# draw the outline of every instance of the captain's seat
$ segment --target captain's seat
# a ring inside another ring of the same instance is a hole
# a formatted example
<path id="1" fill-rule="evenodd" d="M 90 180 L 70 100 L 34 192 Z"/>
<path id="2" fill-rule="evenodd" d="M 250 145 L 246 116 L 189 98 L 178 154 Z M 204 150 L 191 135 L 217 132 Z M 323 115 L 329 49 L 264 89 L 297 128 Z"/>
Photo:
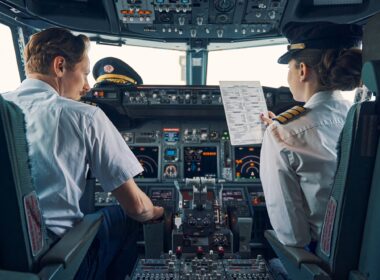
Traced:
<path id="1" fill-rule="evenodd" d="M 86 215 L 83 220 L 65 234 L 58 242 L 53 245 L 47 234 L 38 199 L 30 172 L 28 153 L 28 146 L 26 138 L 24 116 L 20 108 L 11 102 L 5 100 L 0 96 L 0 176 L 1 180 L 0 213 L 0 279 L 73 279 L 101 223 L 103 217 L 99 214 Z"/>

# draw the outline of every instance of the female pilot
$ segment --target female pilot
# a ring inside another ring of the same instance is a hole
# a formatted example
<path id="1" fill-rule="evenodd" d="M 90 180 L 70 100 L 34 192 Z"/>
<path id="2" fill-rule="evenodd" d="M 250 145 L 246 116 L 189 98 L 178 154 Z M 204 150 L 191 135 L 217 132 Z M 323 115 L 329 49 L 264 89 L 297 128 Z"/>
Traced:
<path id="1" fill-rule="evenodd" d="M 289 23 L 284 30 L 285 35 L 291 43 L 288 47 L 288 52 L 279 58 L 278 62 L 282 64 L 288 64 L 288 83 L 294 99 L 300 102 L 305 102 L 303 107 L 297 106 L 277 116 L 270 112 L 268 117 L 261 115 L 261 119 L 265 124 L 269 125 L 265 133 L 261 151 L 261 168 L 260 173 L 270 219 L 278 239 L 285 245 L 300 247 L 308 246 L 312 250 L 319 238 L 329 196 L 337 166 L 337 145 L 350 105 L 343 97 L 340 90 L 351 90 L 359 86 L 361 74 L 361 49 L 355 48 L 360 42 L 362 32 L 361 27 L 353 25 L 341 25 L 322 22 L 318 23 Z"/>

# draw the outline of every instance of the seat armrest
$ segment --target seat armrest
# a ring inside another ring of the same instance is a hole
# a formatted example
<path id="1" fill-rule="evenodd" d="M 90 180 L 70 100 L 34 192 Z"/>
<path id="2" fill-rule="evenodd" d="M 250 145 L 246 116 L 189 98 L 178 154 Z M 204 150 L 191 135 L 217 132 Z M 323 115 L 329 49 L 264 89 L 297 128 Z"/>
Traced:
<path id="1" fill-rule="evenodd" d="M 302 248 L 287 246 L 282 244 L 278 239 L 274 231 L 272 230 L 266 230 L 264 234 L 265 237 L 276 252 L 279 251 L 290 261 L 299 267 L 303 264 L 315 264 L 319 266 L 323 266 L 323 261 L 315 255 L 309 252 Z"/>
<path id="2" fill-rule="evenodd" d="M 2 270 L 0 268 L 0 279 L 15 280 L 40 280 L 40 278 L 35 274 L 30 273 L 26 272 L 18 272 L 14 271 Z"/>
<path id="3" fill-rule="evenodd" d="M 76 225 L 65 234 L 41 259 L 40 264 L 42 268 L 47 265 L 56 264 L 63 264 L 66 268 L 66 266 L 70 261 L 80 250 L 90 240 L 92 241 L 96 234 L 103 218 L 102 214 L 98 213 L 91 214 L 85 215 L 83 219 Z"/>

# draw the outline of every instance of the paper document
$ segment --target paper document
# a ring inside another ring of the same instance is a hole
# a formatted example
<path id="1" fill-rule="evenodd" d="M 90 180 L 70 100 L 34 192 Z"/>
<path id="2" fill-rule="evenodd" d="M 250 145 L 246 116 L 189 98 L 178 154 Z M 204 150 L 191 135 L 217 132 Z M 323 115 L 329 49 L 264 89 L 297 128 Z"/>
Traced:
<path id="1" fill-rule="evenodd" d="M 231 145 L 243 145 L 258 144 L 262 142 L 263 136 L 266 128 L 260 120 L 260 113 L 265 113 L 268 111 L 262 87 L 258 81 L 245 81 L 241 82 L 235 81 L 220 81 L 219 83 L 230 136 Z"/>

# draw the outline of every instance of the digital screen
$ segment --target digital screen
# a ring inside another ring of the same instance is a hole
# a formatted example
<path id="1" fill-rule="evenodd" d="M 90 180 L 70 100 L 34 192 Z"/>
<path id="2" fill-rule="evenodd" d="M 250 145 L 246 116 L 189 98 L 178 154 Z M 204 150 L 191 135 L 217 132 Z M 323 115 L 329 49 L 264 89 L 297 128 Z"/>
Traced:
<path id="1" fill-rule="evenodd" d="M 225 201 L 243 201 L 244 198 L 243 193 L 241 190 L 223 190 L 222 195 L 222 200 Z"/>
<path id="2" fill-rule="evenodd" d="M 167 149 L 166 151 L 166 155 L 169 156 L 175 156 L 176 154 L 176 150 L 172 149 Z"/>
<path id="3" fill-rule="evenodd" d="M 179 140 L 179 129 L 177 128 L 164 128 L 163 131 L 164 141 L 167 142 L 171 143 L 174 142 L 178 142 Z"/>
<path id="4" fill-rule="evenodd" d="M 164 159 L 169 161 L 173 161 L 177 159 L 177 149 L 173 148 L 166 148 L 164 151 Z"/>
<path id="5" fill-rule="evenodd" d="M 217 174 L 217 147 L 184 147 L 184 178 L 203 177 L 216 178 Z"/>
<path id="6" fill-rule="evenodd" d="M 182 190 L 181 193 L 183 197 L 183 200 L 192 200 L 193 198 L 193 191 L 191 190 Z M 213 201 L 214 199 L 214 192 L 212 191 L 207 191 L 207 197 L 208 201 Z"/>
<path id="7" fill-rule="evenodd" d="M 260 175 L 259 176 L 260 158 L 260 147 L 246 146 L 235 146 L 234 149 L 235 160 L 234 169 L 235 175 L 235 179 L 239 180 L 240 179 L 258 179 Z"/>
<path id="8" fill-rule="evenodd" d="M 159 151 L 158 147 L 146 146 L 134 146 L 130 147 L 132 151 L 135 155 L 142 166 L 144 170 L 144 171 L 136 176 L 136 178 L 143 179 L 159 178 L 158 177 L 158 157 Z"/>
<path id="9" fill-rule="evenodd" d="M 173 191 L 171 190 L 164 190 L 158 189 L 156 190 L 152 190 L 150 194 L 150 197 L 152 201 L 158 201 L 156 200 L 163 201 L 169 201 L 173 200 Z"/>

